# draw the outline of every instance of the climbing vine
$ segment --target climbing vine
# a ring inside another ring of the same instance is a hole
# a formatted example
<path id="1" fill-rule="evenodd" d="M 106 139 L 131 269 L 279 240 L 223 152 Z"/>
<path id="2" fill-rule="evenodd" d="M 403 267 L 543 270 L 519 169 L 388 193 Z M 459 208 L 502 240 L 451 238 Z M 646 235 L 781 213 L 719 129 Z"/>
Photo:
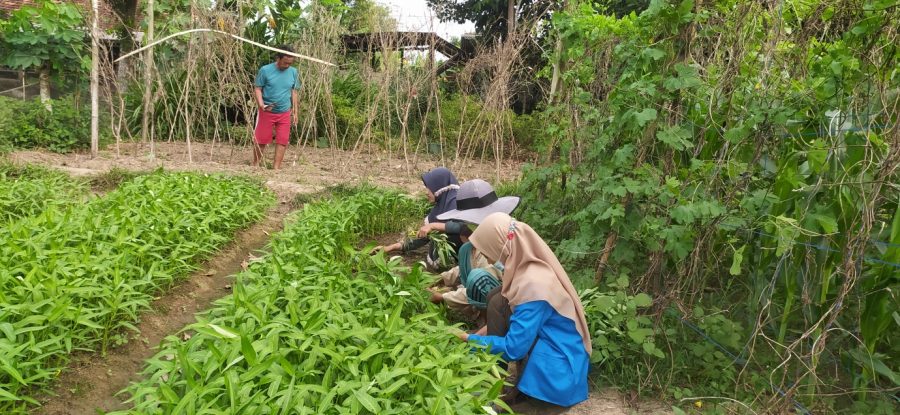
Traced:
<path id="1" fill-rule="evenodd" d="M 526 196 L 522 215 L 554 238 L 560 258 L 575 272 L 579 285 L 606 285 L 625 277 L 653 296 L 658 333 L 670 342 L 666 359 L 634 382 L 652 385 L 686 406 L 700 393 L 739 398 L 743 405 L 814 412 L 892 407 L 900 379 L 895 372 L 900 345 L 888 333 L 897 329 L 898 301 L 895 293 L 900 279 L 900 215 L 897 168 L 900 161 L 898 34 L 900 11 L 893 1 L 787 1 L 770 3 L 684 0 L 651 2 L 645 13 L 615 18 L 586 3 L 553 17 L 564 47 L 552 59 L 563 65 L 561 93 L 543 114 L 545 158 L 526 171 L 521 187 Z M 725 399 L 718 411 L 736 404 Z"/>

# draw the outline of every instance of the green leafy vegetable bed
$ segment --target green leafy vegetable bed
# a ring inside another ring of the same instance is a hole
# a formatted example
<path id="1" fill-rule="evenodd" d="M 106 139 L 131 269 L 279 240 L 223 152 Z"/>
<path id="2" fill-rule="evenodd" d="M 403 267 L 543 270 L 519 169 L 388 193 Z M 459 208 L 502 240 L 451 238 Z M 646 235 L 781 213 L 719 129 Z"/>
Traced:
<path id="1" fill-rule="evenodd" d="M 76 206 L 49 209 L 38 215 L 24 218 L 0 228 L 0 413 L 25 411 L 25 405 L 37 403 L 28 395 L 46 386 L 54 379 L 72 351 L 106 347 L 125 328 L 133 328 L 139 312 L 147 308 L 153 294 L 195 268 L 197 261 L 228 242 L 237 229 L 261 218 L 275 198 L 257 184 L 247 179 L 184 173 L 168 174 L 159 172 L 136 178 L 104 196 Z"/>
<path id="2" fill-rule="evenodd" d="M 148 361 L 144 380 L 129 387 L 134 408 L 122 413 L 161 414 L 221 413 L 254 414 L 371 413 L 375 414 L 450 413 L 457 414 L 484 413 L 482 406 L 496 400 L 503 382 L 494 357 L 482 352 L 474 353 L 448 333 L 443 316 L 420 293 L 431 280 L 418 265 L 410 268 L 380 256 L 370 256 L 353 248 L 361 233 L 402 229 L 409 219 L 421 216 L 421 203 L 403 196 L 374 189 L 306 206 L 293 223 L 272 242 L 272 253 L 237 276 L 234 294 L 220 301 L 187 330 L 191 337 L 169 336 L 156 356 Z"/>
<path id="3" fill-rule="evenodd" d="M 83 201 L 89 191 L 85 182 L 71 178 L 63 172 L 30 166 L 22 167 L 0 162 L 0 226 L 17 219 L 37 215 L 52 206 L 62 207 Z"/>

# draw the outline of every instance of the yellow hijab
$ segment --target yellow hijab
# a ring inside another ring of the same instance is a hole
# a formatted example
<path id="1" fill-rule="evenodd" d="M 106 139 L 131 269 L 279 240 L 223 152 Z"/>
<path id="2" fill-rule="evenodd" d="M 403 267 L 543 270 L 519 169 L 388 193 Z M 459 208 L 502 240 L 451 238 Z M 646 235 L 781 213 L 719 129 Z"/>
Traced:
<path id="1" fill-rule="evenodd" d="M 492 263 L 501 260 L 505 269 L 501 277 L 502 283 L 501 294 L 508 299 L 514 311 L 517 305 L 533 301 L 546 301 L 561 315 L 573 321 L 582 338 L 585 349 L 590 354 L 592 349 L 588 326 L 579 296 L 562 266 L 550 248 L 529 225 L 514 220 L 506 213 L 495 213 L 486 217 L 475 230 L 469 239 L 475 249 L 486 257 Z"/>

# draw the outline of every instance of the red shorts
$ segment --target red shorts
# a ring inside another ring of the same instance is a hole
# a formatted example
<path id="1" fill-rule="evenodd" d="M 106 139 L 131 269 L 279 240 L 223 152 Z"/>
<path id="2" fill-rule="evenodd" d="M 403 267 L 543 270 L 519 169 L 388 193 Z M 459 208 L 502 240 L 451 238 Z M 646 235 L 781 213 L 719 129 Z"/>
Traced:
<path id="1" fill-rule="evenodd" d="M 275 142 L 280 145 L 287 146 L 289 143 L 291 120 L 291 111 L 280 113 L 275 113 L 264 111 L 260 111 L 258 115 L 257 122 L 255 129 L 255 139 L 258 144 L 265 145 L 272 143 L 274 128 Z"/>

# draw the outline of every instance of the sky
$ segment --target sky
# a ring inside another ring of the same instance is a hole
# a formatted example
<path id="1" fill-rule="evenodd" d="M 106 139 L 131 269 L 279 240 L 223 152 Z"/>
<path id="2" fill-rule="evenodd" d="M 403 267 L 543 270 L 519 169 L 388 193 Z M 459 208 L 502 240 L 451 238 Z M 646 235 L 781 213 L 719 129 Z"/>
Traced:
<path id="1" fill-rule="evenodd" d="M 474 24 L 470 22 L 463 24 L 458 24 L 454 22 L 443 23 L 436 18 L 433 11 L 428 7 L 426 0 L 375 0 L 379 3 L 390 8 L 392 15 L 399 21 L 399 29 L 405 31 L 433 31 L 442 37 L 448 40 L 454 37 L 458 37 L 465 33 L 474 32 Z"/>

